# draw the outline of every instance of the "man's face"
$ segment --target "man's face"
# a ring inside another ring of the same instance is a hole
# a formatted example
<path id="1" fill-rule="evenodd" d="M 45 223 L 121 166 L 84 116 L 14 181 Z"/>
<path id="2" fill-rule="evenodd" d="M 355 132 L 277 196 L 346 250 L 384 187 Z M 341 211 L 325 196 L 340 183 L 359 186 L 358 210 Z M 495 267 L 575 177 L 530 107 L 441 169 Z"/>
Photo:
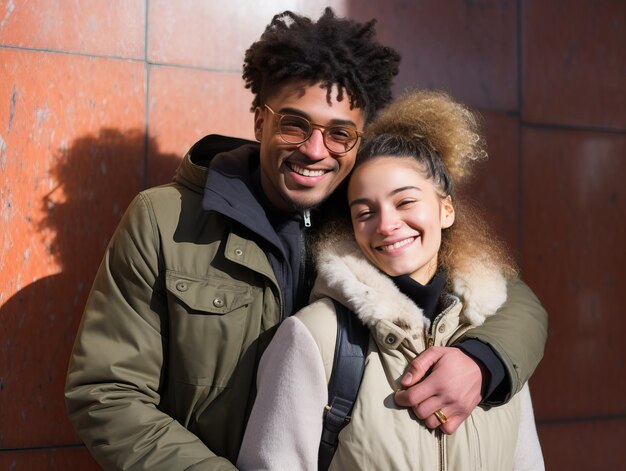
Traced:
<path id="1" fill-rule="evenodd" d="M 316 126 L 307 141 L 297 145 L 285 142 L 278 132 L 277 120 L 266 107 L 255 109 L 255 136 L 261 143 L 260 154 L 261 186 L 270 202 L 281 210 L 290 212 L 314 207 L 328 197 L 348 174 L 354 165 L 358 144 L 345 154 L 336 154 L 328 150 L 324 144 L 322 130 Z M 301 116 L 316 124 L 323 126 L 350 126 L 361 132 L 365 123 L 360 108 L 350 109 L 349 100 L 345 95 L 341 102 L 336 101 L 336 89 L 332 89 L 332 101 L 328 103 L 326 89 L 320 88 L 319 84 L 311 85 L 301 83 L 287 84 L 267 98 L 266 103 L 275 113 Z"/>

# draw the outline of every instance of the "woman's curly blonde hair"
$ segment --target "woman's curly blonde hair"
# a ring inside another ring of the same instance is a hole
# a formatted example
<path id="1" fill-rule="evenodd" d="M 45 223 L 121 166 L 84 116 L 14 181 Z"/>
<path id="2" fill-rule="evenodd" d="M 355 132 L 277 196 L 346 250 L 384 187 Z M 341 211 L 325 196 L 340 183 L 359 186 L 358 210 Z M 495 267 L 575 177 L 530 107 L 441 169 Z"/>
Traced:
<path id="1" fill-rule="evenodd" d="M 365 142 L 379 135 L 391 135 L 403 138 L 408 141 L 424 143 L 438 154 L 449 172 L 456 185 L 470 175 L 472 164 L 487 158 L 484 140 L 479 133 L 479 117 L 464 105 L 455 101 L 447 94 L 440 91 L 421 90 L 408 93 L 382 110 L 365 131 Z"/>
<path id="2" fill-rule="evenodd" d="M 358 155 L 355 168 L 369 161 L 382 157 L 412 158 L 417 162 L 426 177 L 432 180 L 442 197 L 451 196 L 456 214 L 455 223 L 442 233 L 442 245 L 439 252 L 439 264 L 451 272 L 464 269 L 478 259 L 500 269 L 507 278 L 517 276 L 517 267 L 504 244 L 496 238 L 477 210 L 470 203 L 459 200 L 454 193 L 454 188 L 471 174 L 473 164 L 487 158 L 484 141 L 479 132 L 479 117 L 465 106 L 457 102 L 447 94 L 439 91 L 421 90 L 407 93 L 382 110 L 366 130 L 363 144 Z"/>

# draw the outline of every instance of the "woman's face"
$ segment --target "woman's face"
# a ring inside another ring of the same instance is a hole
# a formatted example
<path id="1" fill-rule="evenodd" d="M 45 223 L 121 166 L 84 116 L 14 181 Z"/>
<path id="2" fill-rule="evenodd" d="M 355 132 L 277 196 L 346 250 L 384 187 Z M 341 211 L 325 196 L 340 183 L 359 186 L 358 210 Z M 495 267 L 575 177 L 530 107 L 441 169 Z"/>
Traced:
<path id="1" fill-rule="evenodd" d="M 381 156 L 358 167 L 351 176 L 348 189 L 348 199 L 353 227 L 357 244 L 368 259 L 381 270 L 391 276 L 408 275 L 422 284 L 427 284 L 435 273 L 437 268 L 437 256 L 441 243 L 442 229 L 449 227 L 454 223 L 454 210 L 450 196 L 441 198 L 431 180 L 424 177 L 418 163 L 411 158 L 400 158 L 392 156 Z"/>

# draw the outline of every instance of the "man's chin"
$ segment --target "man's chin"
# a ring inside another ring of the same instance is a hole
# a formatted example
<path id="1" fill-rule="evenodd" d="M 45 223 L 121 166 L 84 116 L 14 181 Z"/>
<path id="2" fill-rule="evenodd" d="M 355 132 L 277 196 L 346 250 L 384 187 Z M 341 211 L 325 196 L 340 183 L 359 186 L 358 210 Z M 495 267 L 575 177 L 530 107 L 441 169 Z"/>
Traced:
<path id="1" fill-rule="evenodd" d="M 311 210 L 317 207 L 318 207 L 321 202 L 322 201 L 293 201 L 292 204 L 295 212 L 303 212 L 307 210 Z"/>
<path id="2" fill-rule="evenodd" d="M 324 197 L 317 195 L 300 195 L 291 193 L 284 196 L 285 201 L 289 201 L 290 205 L 292 206 L 294 211 L 298 212 L 302 212 L 306 210 L 310 210 L 315 208 L 321 204 L 328 196 Z"/>

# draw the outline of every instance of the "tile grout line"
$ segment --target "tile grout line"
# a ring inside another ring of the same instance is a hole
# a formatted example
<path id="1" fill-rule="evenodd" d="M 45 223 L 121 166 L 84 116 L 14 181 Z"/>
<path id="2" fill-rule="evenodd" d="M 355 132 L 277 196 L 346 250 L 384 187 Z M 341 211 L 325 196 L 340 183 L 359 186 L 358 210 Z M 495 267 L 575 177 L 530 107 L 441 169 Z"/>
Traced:
<path id="1" fill-rule="evenodd" d="M 51 450 L 80 449 L 87 447 L 82 443 L 77 443 L 75 444 L 66 444 L 48 445 L 44 445 L 32 447 L 22 447 L 4 448 L 0 448 L 0 455 L 3 453 L 18 452 L 41 451 Z"/>
<path id="2" fill-rule="evenodd" d="M 523 61 L 522 57 L 523 53 L 523 40 L 522 25 L 523 11 L 522 0 L 517 0 L 517 68 L 517 108 L 518 112 L 517 123 L 518 134 L 517 149 L 517 169 L 518 173 L 517 184 L 517 229 L 516 227 L 517 246 L 520 268 L 523 274 L 524 263 L 523 250 L 524 217 L 523 216 L 524 208 L 523 204 L 524 168 L 523 162 L 524 158 L 523 133 Z"/>
<path id="3" fill-rule="evenodd" d="M 204 71 L 214 73 L 235 73 L 239 74 L 243 71 L 240 69 L 213 68 L 191 65 L 168 63 L 153 62 L 146 60 L 144 47 L 144 58 L 136 58 L 102 54 L 95 54 L 83 52 L 69 51 L 54 49 L 26 47 L 7 45 L 0 44 L 0 49 L 34 52 L 50 53 L 55 54 L 84 57 L 95 59 L 107 59 L 131 62 L 139 62 L 161 67 L 178 69 Z"/>
<path id="4" fill-rule="evenodd" d="M 150 83 L 151 65 L 148 59 L 148 39 L 149 17 L 149 0 L 146 0 L 145 4 L 144 19 L 144 65 L 145 75 L 144 79 L 145 87 L 145 92 L 144 129 L 144 156 L 143 187 L 147 188 L 149 180 L 149 167 L 148 163 L 149 155 L 150 133 L 149 119 L 150 115 Z"/>
<path id="5" fill-rule="evenodd" d="M 521 124 L 525 127 L 536 129 L 541 129 L 562 131 L 581 132 L 603 133 L 612 134 L 618 134 L 618 135 L 626 133 L 626 128 L 610 128 L 590 126 L 580 125 L 572 125 L 556 123 L 544 123 L 521 120 Z"/>
<path id="6" fill-rule="evenodd" d="M 553 419 L 537 419 L 535 423 L 539 426 L 546 426 L 566 424 L 575 423 L 591 423 L 607 421 L 609 422 L 618 421 L 622 421 L 626 420 L 626 414 L 618 414 L 614 415 L 600 416 L 576 417 L 572 417 Z"/>

